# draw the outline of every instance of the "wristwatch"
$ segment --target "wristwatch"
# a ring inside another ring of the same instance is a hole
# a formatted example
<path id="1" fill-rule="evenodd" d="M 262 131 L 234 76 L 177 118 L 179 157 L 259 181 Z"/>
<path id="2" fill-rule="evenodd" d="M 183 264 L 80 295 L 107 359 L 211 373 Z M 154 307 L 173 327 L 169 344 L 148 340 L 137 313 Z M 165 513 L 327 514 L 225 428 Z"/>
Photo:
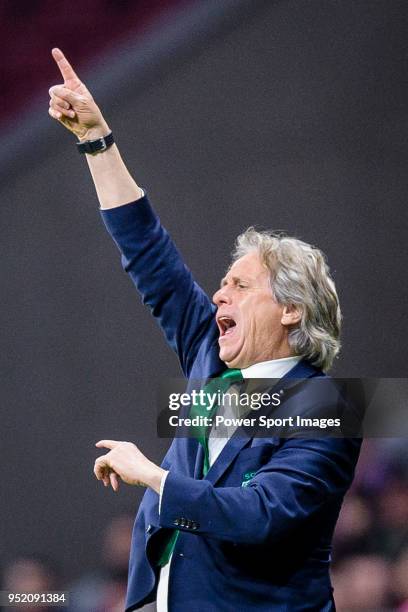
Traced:
<path id="1" fill-rule="evenodd" d="M 82 142 L 77 142 L 76 145 L 79 153 L 84 154 L 91 154 L 103 152 L 109 148 L 114 142 L 114 137 L 111 131 L 107 136 L 99 138 L 94 140 L 90 140 Z"/>

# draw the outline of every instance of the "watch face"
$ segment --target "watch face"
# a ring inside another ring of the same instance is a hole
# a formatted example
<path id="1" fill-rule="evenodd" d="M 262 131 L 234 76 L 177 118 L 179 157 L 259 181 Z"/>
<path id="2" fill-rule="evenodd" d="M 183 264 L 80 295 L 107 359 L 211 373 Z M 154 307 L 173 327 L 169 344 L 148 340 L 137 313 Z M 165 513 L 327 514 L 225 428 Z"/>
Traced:
<path id="1" fill-rule="evenodd" d="M 102 137 L 96 141 L 93 141 L 92 144 L 94 146 L 94 150 L 97 151 L 102 151 L 106 149 L 107 149 L 107 144 L 105 140 L 106 139 Z"/>

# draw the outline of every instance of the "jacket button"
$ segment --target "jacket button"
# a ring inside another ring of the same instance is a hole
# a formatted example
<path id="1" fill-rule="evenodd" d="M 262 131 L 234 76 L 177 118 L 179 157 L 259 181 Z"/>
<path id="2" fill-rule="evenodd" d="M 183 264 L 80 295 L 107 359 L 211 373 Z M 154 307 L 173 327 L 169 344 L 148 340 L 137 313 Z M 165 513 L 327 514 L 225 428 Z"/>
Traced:
<path id="1" fill-rule="evenodd" d="M 193 530 L 197 530 L 199 528 L 199 524 L 195 522 L 194 522 L 192 526 L 192 527 Z"/>
<path id="2" fill-rule="evenodd" d="M 174 525 L 179 526 L 180 526 L 180 519 L 176 518 L 173 523 Z"/>

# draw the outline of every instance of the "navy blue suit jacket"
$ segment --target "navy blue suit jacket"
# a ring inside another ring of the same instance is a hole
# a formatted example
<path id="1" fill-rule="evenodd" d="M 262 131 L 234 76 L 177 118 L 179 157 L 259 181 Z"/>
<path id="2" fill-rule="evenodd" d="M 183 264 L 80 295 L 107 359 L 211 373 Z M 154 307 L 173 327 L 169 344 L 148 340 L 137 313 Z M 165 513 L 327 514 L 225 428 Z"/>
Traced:
<path id="1" fill-rule="evenodd" d="M 175 526 L 180 530 L 171 565 L 168 602 L 170 612 L 305 611 L 324 612 L 334 610 L 329 571 L 331 539 L 343 498 L 352 480 L 360 446 L 360 440 L 339 438 L 299 439 L 232 436 L 204 479 L 200 478 L 203 459 L 202 449 L 195 438 L 175 438 L 162 464 L 169 472 L 164 488 L 160 516 L 158 512 L 158 494 L 151 490 L 146 491 L 137 515 L 132 538 L 127 599 L 127 610 L 134 610 L 155 599 L 159 571 L 157 560 L 164 543 Z M 137 202 L 102 212 L 105 225 L 121 251 L 123 265 L 163 330 L 168 342 L 178 355 L 184 375 L 191 379 L 204 379 L 215 376 L 226 368 L 218 357 L 218 330 L 214 320 L 215 307 L 193 278 L 145 196 Z M 295 379 L 322 376 L 322 372 L 302 360 L 279 384 Z M 298 402 L 307 412 L 313 408 L 306 384 L 298 394 Z M 247 486 L 242 487 L 243 476 L 249 472 L 256 472 Z"/>

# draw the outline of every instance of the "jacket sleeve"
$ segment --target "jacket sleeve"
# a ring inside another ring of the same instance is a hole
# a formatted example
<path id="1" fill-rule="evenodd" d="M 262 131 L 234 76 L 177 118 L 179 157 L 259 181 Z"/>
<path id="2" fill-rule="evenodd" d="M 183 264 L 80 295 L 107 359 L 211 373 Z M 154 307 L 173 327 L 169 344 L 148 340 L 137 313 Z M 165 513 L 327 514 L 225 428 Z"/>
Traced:
<path id="1" fill-rule="evenodd" d="M 278 541 L 320 510 L 328 502 L 333 502 L 334 496 L 341 500 L 352 480 L 360 445 L 360 439 L 293 439 L 286 441 L 274 455 L 269 463 L 261 468 L 246 487 L 216 487 L 207 480 L 198 480 L 178 474 L 171 468 L 166 479 L 161 500 L 160 525 L 166 527 L 240 544 L 259 544 Z"/>
<path id="2" fill-rule="evenodd" d="M 130 276 L 141 296 L 143 303 L 149 306 L 153 315 L 158 321 L 170 345 L 177 353 L 184 373 L 188 376 L 202 339 L 212 321 L 215 309 L 207 296 L 194 280 L 191 273 L 185 265 L 177 249 L 152 208 L 146 196 L 137 201 L 116 208 L 101 211 L 102 218 L 108 231 L 117 245 L 121 253 L 123 267 Z"/>

